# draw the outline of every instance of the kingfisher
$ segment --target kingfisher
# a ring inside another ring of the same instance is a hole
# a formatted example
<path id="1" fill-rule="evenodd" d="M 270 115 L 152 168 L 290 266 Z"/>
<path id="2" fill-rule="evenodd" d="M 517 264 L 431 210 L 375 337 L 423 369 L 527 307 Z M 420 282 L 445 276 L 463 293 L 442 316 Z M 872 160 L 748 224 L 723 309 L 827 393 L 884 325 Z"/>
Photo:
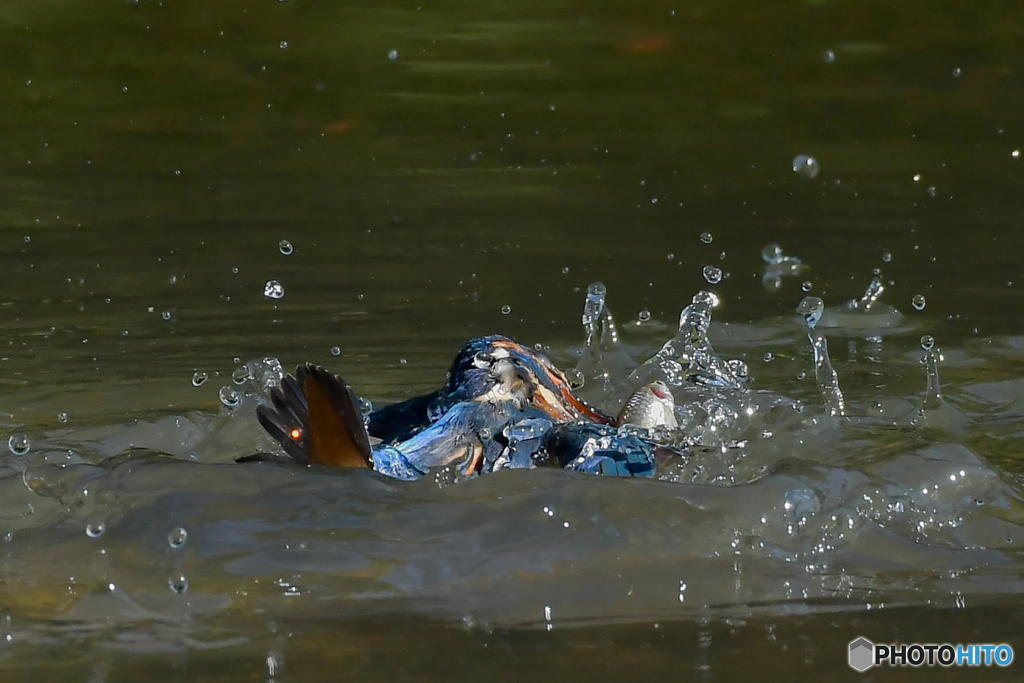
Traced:
<path id="1" fill-rule="evenodd" d="M 257 407 L 258 421 L 284 449 L 284 455 L 259 454 L 245 457 L 242 461 L 283 460 L 299 464 L 372 469 L 384 475 L 403 480 L 416 480 L 438 467 L 456 466 L 463 475 L 481 475 L 504 469 L 549 466 L 588 473 L 632 477 L 653 477 L 658 459 L 680 453 L 643 437 L 637 430 L 621 429 L 619 422 L 636 412 L 637 400 L 631 399 L 618 420 L 576 397 L 566 376 L 543 354 L 501 335 L 473 338 L 460 348 L 442 385 L 438 390 L 375 410 L 364 417 L 358 396 L 347 382 L 319 365 L 302 364 L 270 391 L 269 402 Z M 668 387 L 643 387 L 635 396 L 657 395 L 666 424 L 642 426 L 675 426 Z"/>

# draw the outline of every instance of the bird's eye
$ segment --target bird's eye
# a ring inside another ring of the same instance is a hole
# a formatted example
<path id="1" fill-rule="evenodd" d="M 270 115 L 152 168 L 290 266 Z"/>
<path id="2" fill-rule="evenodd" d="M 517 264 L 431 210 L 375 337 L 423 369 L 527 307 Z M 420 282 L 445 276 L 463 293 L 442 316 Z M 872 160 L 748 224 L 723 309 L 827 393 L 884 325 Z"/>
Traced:
<path id="1" fill-rule="evenodd" d="M 298 441 L 297 440 L 301 439 L 302 435 L 302 429 L 294 428 L 289 432 L 289 436 L 294 440 Z"/>

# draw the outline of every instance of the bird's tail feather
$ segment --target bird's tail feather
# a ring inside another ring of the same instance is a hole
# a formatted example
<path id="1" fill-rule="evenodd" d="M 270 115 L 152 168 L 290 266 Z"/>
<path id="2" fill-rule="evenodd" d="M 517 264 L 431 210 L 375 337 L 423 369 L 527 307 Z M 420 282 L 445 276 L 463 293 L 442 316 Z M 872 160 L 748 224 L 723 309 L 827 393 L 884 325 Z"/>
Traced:
<path id="1" fill-rule="evenodd" d="M 306 364 L 298 366 L 294 376 L 286 376 L 279 387 L 272 390 L 270 395 L 271 403 L 257 407 L 257 416 L 260 423 L 294 461 L 300 464 L 320 464 L 341 467 L 371 467 L 371 449 L 355 393 L 345 381 L 319 366 Z"/>

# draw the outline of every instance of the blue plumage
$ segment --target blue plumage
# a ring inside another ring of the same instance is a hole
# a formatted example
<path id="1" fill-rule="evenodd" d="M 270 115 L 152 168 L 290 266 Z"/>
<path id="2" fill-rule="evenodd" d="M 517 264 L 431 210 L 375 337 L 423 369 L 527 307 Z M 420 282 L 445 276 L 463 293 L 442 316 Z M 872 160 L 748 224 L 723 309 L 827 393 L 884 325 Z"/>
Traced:
<path id="1" fill-rule="evenodd" d="M 465 474 L 486 473 L 502 469 L 553 466 L 586 473 L 632 477 L 654 476 L 656 446 L 631 433 L 619 432 L 611 419 L 574 396 L 564 375 L 543 355 L 500 335 L 471 339 L 460 349 L 440 390 L 373 411 L 367 419 L 368 433 L 380 442 L 371 449 L 362 446 L 366 464 L 383 475 L 405 480 L 418 479 L 437 467 L 456 466 Z M 296 462 L 332 462 L 330 449 L 311 460 L 308 443 L 365 443 L 366 433 L 350 435 L 358 421 L 311 420 L 305 393 L 321 385 L 306 386 L 310 380 L 333 390 L 329 395 L 344 414 L 354 411 L 354 396 L 346 383 L 318 367 L 306 366 L 297 373 L 304 381 L 285 378 L 286 389 L 272 392 L 272 406 L 260 406 L 260 420 Z M 320 434 L 313 425 L 323 424 L 342 433 Z"/>

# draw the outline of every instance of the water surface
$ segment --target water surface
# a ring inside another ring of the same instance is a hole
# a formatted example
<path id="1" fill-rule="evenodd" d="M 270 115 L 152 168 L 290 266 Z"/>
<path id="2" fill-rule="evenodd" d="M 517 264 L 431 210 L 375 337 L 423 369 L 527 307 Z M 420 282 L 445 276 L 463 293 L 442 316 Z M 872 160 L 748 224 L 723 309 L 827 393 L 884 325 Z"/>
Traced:
<path id="1" fill-rule="evenodd" d="M 944 8 L 923 2 L 408 3 L 218 2 L 75 2 L 32 0 L 8 8 L 0 19 L 3 157 L 0 161 L 0 353 L 3 435 L 28 434 L 31 451 L 0 456 L 0 668 L 4 678 L 127 680 L 145 676 L 228 678 L 513 679 L 530 674 L 748 678 L 771 668 L 819 676 L 848 674 L 842 654 L 850 638 L 1014 642 L 1022 627 L 1024 390 L 1020 197 L 1024 168 L 1021 7 L 998 1 Z M 670 336 L 680 310 L 700 287 L 720 297 L 711 337 L 722 356 L 747 360 L 757 400 L 800 401 L 804 412 L 778 406 L 735 428 L 744 449 L 702 449 L 663 482 L 604 480 L 549 471 L 507 473 L 451 485 L 450 472 L 409 486 L 359 473 L 236 467 L 232 458 L 269 445 L 252 420 L 252 397 L 230 410 L 217 397 L 239 363 L 264 357 L 327 363 L 378 405 L 433 389 L 465 338 L 498 332 L 544 348 L 566 368 L 579 359 L 583 294 L 595 279 L 605 282 L 629 352 L 642 360 Z M 877 267 L 901 319 L 892 327 L 849 317 L 824 330 L 849 411 L 845 419 L 828 418 L 796 304 L 809 293 L 836 309 L 862 294 Z M 806 271 L 766 284 L 762 247 L 772 241 L 804 261 Z M 920 337 L 936 338 L 943 401 L 929 404 Z M 794 173 L 791 160 L 802 153 L 819 161 L 816 177 Z M 282 300 L 263 296 L 269 278 L 284 285 Z M 714 287 L 702 277 L 707 264 L 725 271 Z M 172 548 L 167 535 L 181 527 L 188 540 Z"/>

